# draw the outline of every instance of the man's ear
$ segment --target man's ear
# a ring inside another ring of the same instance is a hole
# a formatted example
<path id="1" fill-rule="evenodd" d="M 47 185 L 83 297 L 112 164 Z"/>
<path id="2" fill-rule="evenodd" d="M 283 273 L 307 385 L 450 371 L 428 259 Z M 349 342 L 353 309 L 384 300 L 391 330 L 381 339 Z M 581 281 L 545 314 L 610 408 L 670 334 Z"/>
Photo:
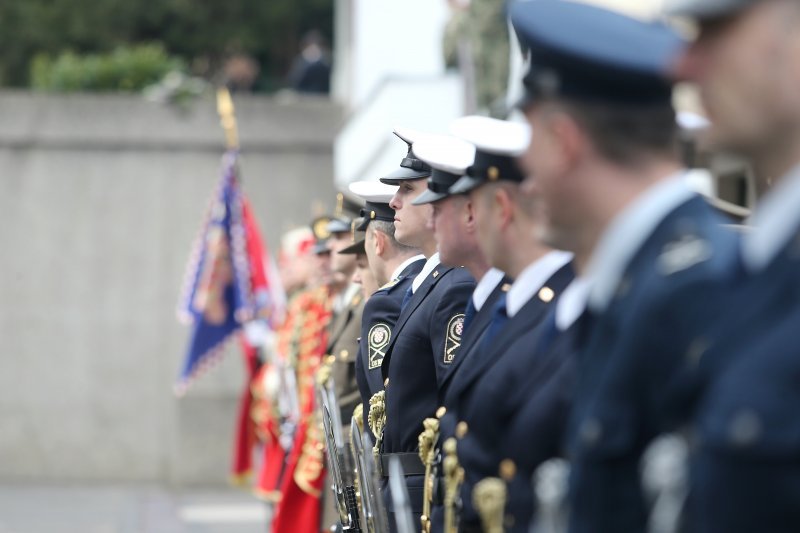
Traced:
<path id="1" fill-rule="evenodd" d="M 498 186 L 494 192 L 494 202 L 496 207 L 497 221 L 503 229 L 507 228 L 514 218 L 514 201 L 510 195 L 510 191 L 504 187 Z"/>
<path id="2" fill-rule="evenodd" d="M 376 256 L 382 257 L 385 253 L 388 245 L 388 237 L 385 233 L 373 229 L 374 240 L 373 239 Z"/>
<path id="3" fill-rule="evenodd" d="M 589 145 L 588 139 L 574 118 L 565 113 L 558 113 L 549 119 L 548 127 L 552 136 L 552 142 L 550 147 L 553 151 L 554 161 L 559 174 L 566 174 L 583 160 Z"/>
<path id="4" fill-rule="evenodd" d="M 464 208 L 465 225 L 469 233 L 474 234 L 476 230 L 476 227 L 473 203 L 471 199 L 467 197 Z"/>

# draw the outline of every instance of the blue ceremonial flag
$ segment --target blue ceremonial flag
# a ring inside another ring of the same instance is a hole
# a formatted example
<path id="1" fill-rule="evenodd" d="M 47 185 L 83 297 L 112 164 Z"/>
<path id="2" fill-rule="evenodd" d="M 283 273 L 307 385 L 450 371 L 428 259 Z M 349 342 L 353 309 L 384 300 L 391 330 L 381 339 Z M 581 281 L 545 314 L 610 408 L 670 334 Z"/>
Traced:
<path id="1" fill-rule="evenodd" d="M 260 314 L 257 307 L 264 304 L 255 298 L 252 283 L 251 261 L 248 255 L 248 225 L 245 220 L 247 206 L 238 178 L 238 150 L 229 150 L 222 158 L 222 177 L 208 208 L 201 232 L 193 248 L 186 274 L 182 296 L 179 303 L 178 313 L 180 320 L 191 325 L 191 337 L 175 388 L 176 394 L 182 395 L 193 379 L 220 359 L 226 342 L 247 322 Z"/>

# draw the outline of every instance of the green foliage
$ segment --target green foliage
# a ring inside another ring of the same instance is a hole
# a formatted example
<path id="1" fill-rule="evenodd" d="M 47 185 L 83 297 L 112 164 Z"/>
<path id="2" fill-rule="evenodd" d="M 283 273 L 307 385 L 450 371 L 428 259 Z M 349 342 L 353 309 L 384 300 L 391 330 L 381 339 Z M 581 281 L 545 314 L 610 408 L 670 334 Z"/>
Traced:
<path id="1" fill-rule="evenodd" d="M 54 59 L 44 54 L 37 55 L 33 60 L 31 72 L 31 86 L 36 89 L 64 92 L 113 90 L 118 91 L 137 91 L 158 81 L 170 71 L 181 70 L 183 66 L 181 61 L 168 56 L 162 45 L 152 44 L 132 47 L 120 47 L 107 54 L 90 54 L 79 56 L 70 51 L 64 52 Z"/>
<path id="2" fill-rule="evenodd" d="M 44 60 L 38 59 L 33 63 L 35 57 L 51 57 L 54 65 L 69 50 L 75 55 L 62 61 L 67 64 L 86 54 L 113 54 L 115 50 L 146 43 L 161 43 L 167 55 L 180 57 L 193 73 L 210 79 L 216 77 L 225 58 L 234 52 L 251 55 L 261 66 L 260 88 L 279 85 L 298 49 L 299 40 L 308 29 L 317 28 L 330 38 L 333 24 L 333 0 L 0 0 L 0 85 L 24 87 L 32 83 L 34 75 L 39 76 Z"/>

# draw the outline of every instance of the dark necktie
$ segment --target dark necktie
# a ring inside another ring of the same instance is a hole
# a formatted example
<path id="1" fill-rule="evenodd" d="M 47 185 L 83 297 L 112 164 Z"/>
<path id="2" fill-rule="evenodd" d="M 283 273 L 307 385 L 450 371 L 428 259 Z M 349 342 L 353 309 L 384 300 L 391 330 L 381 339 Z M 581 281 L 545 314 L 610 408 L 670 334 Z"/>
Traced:
<path id="1" fill-rule="evenodd" d="M 413 290 L 411 286 L 410 285 L 404 296 L 403 300 L 401 304 L 401 311 L 405 308 L 407 304 L 411 299 L 413 295 Z"/>
<path id="2" fill-rule="evenodd" d="M 493 340 L 509 320 L 506 307 L 506 295 L 502 294 L 493 308 L 492 319 L 485 333 L 481 342 L 481 350 L 485 351 L 489 349 Z"/>
<path id="3" fill-rule="evenodd" d="M 542 323 L 542 331 L 538 345 L 537 353 L 545 353 L 551 345 L 559 333 L 556 323 L 556 306 L 552 307 Z"/>
<path id="4" fill-rule="evenodd" d="M 593 312 L 589 309 L 587 304 L 587 307 L 573 325 L 571 327 L 575 330 L 574 339 L 574 348 L 579 349 L 587 343 L 588 339 L 591 334 L 595 317 Z"/>
<path id="5" fill-rule="evenodd" d="M 465 312 L 465 315 L 462 328 L 462 339 L 467 330 L 467 329 L 474 318 L 476 313 L 476 310 L 472 296 L 468 302 Z"/>

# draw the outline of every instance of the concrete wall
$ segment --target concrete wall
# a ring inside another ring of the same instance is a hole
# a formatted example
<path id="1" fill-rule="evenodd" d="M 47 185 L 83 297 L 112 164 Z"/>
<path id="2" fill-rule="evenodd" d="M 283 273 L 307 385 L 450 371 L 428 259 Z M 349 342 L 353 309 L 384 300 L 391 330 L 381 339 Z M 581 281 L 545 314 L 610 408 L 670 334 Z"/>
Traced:
<path id="1" fill-rule="evenodd" d="M 202 378 L 181 401 L 174 398 L 171 390 L 189 331 L 177 323 L 174 311 L 188 254 L 218 177 L 223 138 L 212 96 L 196 102 L 185 112 L 125 96 L 50 96 L 0 92 L 0 350 L 0 481 L 52 481 L 121 480 L 164 481 L 177 484 L 226 482 L 234 417 L 243 378 L 240 356 L 234 346 L 219 368 Z M 265 237 L 274 249 L 284 228 L 309 221 L 312 203 L 333 205 L 331 144 L 341 122 L 340 110 L 324 100 L 303 100 L 286 103 L 255 97 L 236 97 L 242 143 L 244 187 L 256 209 Z"/>

